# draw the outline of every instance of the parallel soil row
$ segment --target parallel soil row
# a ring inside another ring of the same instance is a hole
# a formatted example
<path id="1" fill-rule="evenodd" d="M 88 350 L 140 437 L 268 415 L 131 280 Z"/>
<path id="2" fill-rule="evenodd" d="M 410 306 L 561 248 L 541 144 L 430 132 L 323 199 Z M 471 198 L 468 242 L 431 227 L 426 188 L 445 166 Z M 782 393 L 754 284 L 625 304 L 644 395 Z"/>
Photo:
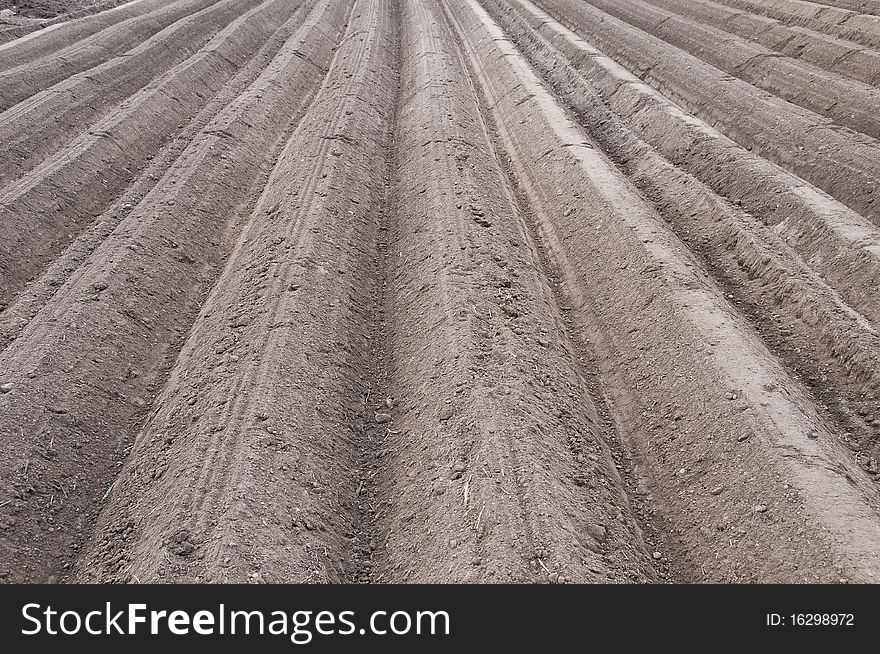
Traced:
<path id="1" fill-rule="evenodd" d="M 147 52 L 152 59 L 160 49 L 175 48 L 175 40 L 158 38 L 150 44 L 158 47 L 130 49 L 133 42 L 139 44 L 185 17 L 193 15 L 192 21 L 197 23 L 208 18 L 200 11 L 213 4 L 212 0 L 202 0 L 197 3 L 181 0 L 150 13 L 133 17 L 51 54 L 4 70 L 0 74 L 0 106 L 3 110 L 60 81 L 77 73 L 94 67 L 118 55 L 136 59 L 139 52 Z M 177 25 L 168 34 L 176 36 L 181 25 Z M 97 71 L 93 71 L 91 78 L 93 82 Z M 188 34 L 179 42 L 186 43 Z M 131 60 L 127 58 L 126 63 L 131 64 Z"/>
<path id="2" fill-rule="evenodd" d="M 880 1 L 876 0 L 818 0 L 817 4 L 833 7 L 842 8 L 873 15 L 880 16 Z"/>
<path id="3" fill-rule="evenodd" d="M 356 6 L 349 39 L 338 53 L 320 96 L 292 137 L 223 276 L 210 297 L 160 403 L 169 409 L 153 416 L 105 515 L 114 519 L 100 531 L 95 558 L 85 558 L 81 573 L 87 580 L 104 560 L 124 579 L 275 581 L 286 579 L 346 581 L 567 581 L 645 579 L 654 575 L 601 435 L 600 419 L 590 397 L 576 390 L 582 385 L 553 300 L 490 145 L 474 91 L 437 7 L 407 6 L 395 27 L 386 4 L 365 2 Z M 395 99 L 379 91 L 392 85 L 390 52 L 401 29 L 401 75 L 397 109 L 375 103 Z M 398 117 L 391 150 L 380 147 L 391 140 L 392 113 Z M 119 552 L 119 533 L 134 541 Z M 388 187 L 374 182 L 387 169 Z M 182 478 L 189 493 L 175 495 Z"/>
<path id="4" fill-rule="evenodd" d="M 358 0 L 321 90 L 285 146 L 212 293 L 208 297 L 151 418 L 138 437 L 130 462 L 121 474 L 93 548 L 78 573 L 83 577 L 153 580 L 318 581 L 351 579 L 360 569 L 354 551 L 370 552 L 358 524 L 358 443 L 363 431 L 359 392 L 363 374 L 363 328 L 370 306 L 369 266 L 378 228 L 374 215 L 383 199 L 383 144 L 389 137 L 393 97 L 382 89 L 393 88 L 395 38 L 389 6 L 381 0 Z"/>
<path id="5" fill-rule="evenodd" d="M 3 469 L 13 471 L 0 487 L 5 524 L 15 527 L 1 545 L 11 579 L 59 577 L 64 574 L 84 540 L 153 402 L 209 289 L 223 268 L 242 224 L 259 195 L 264 174 L 317 91 L 345 25 L 350 5 L 326 0 L 318 3 L 254 83 L 234 99 L 200 131 L 149 193 L 75 269 L 0 356 L 6 376 L 20 380 L 12 391 L 2 396 Z"/>
<path id="6" fill-rule="evenodd" d="M 590 131 L 683 239 L 701 256 L 723 286 L 734 287 L 777 351 L 804 370 L 812 386 L 830 404 L 849 430 L 854 449 L 877 455 L 880 432 L 870 416 L 878 393 L 878 330 L 880 233 L 870 222 L 806 189 L 803 182 L 732 143 L 709 126 L 694 119 L 529 3 L 515 3 L 522 13 L 500 12 L 500 19 L 583 123 L 597 126 Z M 833 372 L 836 383 L 829 389 L 828 374 Z M 567 57 L 571 64 L 559 65 Z"/>
<path id="7" fill-rule="evenodd" d="M 11 61 L 20 61 L 47 53 L 70 44 L 109 26 L 135 16 L 141 15 L 160 7 L 165 3 L 160 0 L 132 0 L 121 4 L 114 0 L 108 1 L 119 6 L 105 8 L 95 7 L 99 12 L 84 11 L 80 16 L 78 11 L 68 15 L 62 14 L 43 23 L 37 23 L 0 33 L 0 69 L 5 69 Z M 50 38 L 45 38 L 49 32 L 53 33 Z M 39 33 L 33 34 L 38 29 Z"/>
<path id="8" fill-rule="evenodd" d="M 0 329 L 0 579 L 7 581 L 166 582 L 871 582 L 880 576 L 880 229 L 875 199 L 880 157 L 873 124 L 876 87 L 868 0 L 841 0 L 839 8 L 796 0 L 710 2 L 570 0 L 181 0 L 161 6 L 140 0 L 129 5 L 0 46 L 0 76 L 8 102 L 0 120 Z M 834 28 L 869 36 L 845 42 Z"/>
<path id="9" fill-rule="evenodd" d="M 880 146 L 877 141 L 835 126 L 826 118 L 788 103 L 718 69 L 658 38 L 594 8 L 590 4 L 566 0 L 543 0 L 537 4 L 554 18 L 583 37 L 690 113 L 704 120 L 741 145 L 798 175 L 871 220 L 880 222 L 880 205 L 875 201 L 880 183 Z"/>
<path id="10" fill-rule="evenodd" d="M 741 39 L 721 30 L 659 8 L 641 0 L 589 0 L 589 4 L 675 46 L 724 72 L 808 110 L 829 118 L 839 125 L 845 126 L 874 138 L 880 135 L 880 128 L 875 109 L 880 103 L 880 90 L 869 85 L 839 77 L 813 65 L 781 54 L 747 39 Z M 870 69 L 875 76 L 880 72 L 876 67 Z"/>
<path id="11" fill-rule="evenodd" d="M 7 182 L 0 190 L 0 253 L 0 278 L 2 285 L 0 304 L 6 304 L 75 237 L 142 171 L 159 149 L 169 142 L 256 53 L 271 35 L 292 17 L 302 17 L 298 4 L 287 0 L 266 0 L 235 19 L 192 56 L 152 81 L 128 98 L 114 105 L 121 87 L 115 73 L 109 72 L 105 83 L 116 90 L 107 92 L 104 83 L 93 89 L 87 75 L 82 80 L 84 87 L 73 99 L 64 91 L 39 95 L 4 112 L 0 118 L 9 118 L 0 131 L 9 131 L 8 148 L 0 174 Z M 230 19 L 243 8 L 236 1 L 224 0 Z M 77 76 L 61 84 L 76 84 Z M 108 92 L 112 101 L 101 103 Z M 141 78 L 134 85 L 149 81 Z"/>
<path id="12" fill-rule="evenodd" d="M 835 441 L 834 433 L 799 387 L 701 270 L 691 253 L 554 102 L 487 14 L 462 2 L 452 5 L 461 10 L 461 27 L 484 69 L 480 72 L 525 191 L 538 214 L 538 225 L 566 279 L 584 333 L 594 333 L 609 394 L 649 478 L 673 522 L 679 553 L 702 578 L 740 580 L 767 578 L 797 580 L 804 564 L 824 572 L 823 578 L 830 581 L 841 567 L 862 578 L 878 574 L 876 488 Z M 753 561 L 755 547 L 761 547 L 761 561 Z M 774 498 L 774 509 L 765 504 L 768 494 Z M 503 73 L 506 67 L 517 71 L 516 77 Z"/>
<path id="13" fill-rule="evenodd" d="M 391 226 L 388 237 L 384 319 L 388 335 L 381 392 L 392 400 L 391 425 L 378 444 L 385 457 L 381 469 L 394 471 L 384 484 L 387 510 L 379 522 L 381 581 L 603 582 L 654 579 L 656 574 L 604 438 L 613 432 L 584 381 L 584 375 L 522 213 L 490 137 L 491 123 L 439 2 L 412 3 L 404 13 L 403 72 L 397 134 Z"/>
<path id="14" fill-rule="evenodd" d="M 789 25 L 806 27 L 817 30 L 838 38 L 845 39 L 875 48 L 880 46 L 880 16 L 870 15 L 849 10 L 832 7 L 824 4 L 802 0 L 718 0 L 724 4 L 753 14 L 767 16 L 781 21 Z"/>
<path id="15" fill-rule="evenodd" d="M 677 0 L 649 0 L 651 4 L 738 36 L 790 57 L 798 58 L 831 72 L 876 86 L 880 83 L 880 54 L 875 50 L 867 49 L 857 43 L 843 40 L 809 29 L 791 26 L 772 18 L 759 16 L 708 0 L 697 2 L 682 3 Z M 768 51 L 764 56 L 772 56 Z"/>
<path id="16" fill-rule="evenodd" d="M 262 73 L 284 44 L 300 27 L 306 8 L 301 5 L 293 16 L 266 41 L 254 57 L 228 82 L 219 91 L 173 139 L 148 158 L 148 164 L 124 191 L 90 224 L 32 281 L 27 284 L 13 302 L 0 315 L 0 350 L 18 335 L 37 312 L 54 294 L 71 272 L 105 240 L 128 214 L 162 178 L 168 169 L 190 143 L 211 121 L 221 110 L 243 92 Z"/>

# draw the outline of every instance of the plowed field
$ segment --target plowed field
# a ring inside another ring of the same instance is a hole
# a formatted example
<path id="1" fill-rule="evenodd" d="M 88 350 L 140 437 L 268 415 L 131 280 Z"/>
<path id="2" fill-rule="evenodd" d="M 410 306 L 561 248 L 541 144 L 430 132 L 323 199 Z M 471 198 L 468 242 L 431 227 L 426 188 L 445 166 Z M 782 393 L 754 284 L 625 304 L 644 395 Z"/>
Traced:
<path id="1" fill-rule="evenodd" d="M 880 0 L 135 0 L 44 21 L 0 38 L 0 580 L 8 582 L 880 582 Z"/>

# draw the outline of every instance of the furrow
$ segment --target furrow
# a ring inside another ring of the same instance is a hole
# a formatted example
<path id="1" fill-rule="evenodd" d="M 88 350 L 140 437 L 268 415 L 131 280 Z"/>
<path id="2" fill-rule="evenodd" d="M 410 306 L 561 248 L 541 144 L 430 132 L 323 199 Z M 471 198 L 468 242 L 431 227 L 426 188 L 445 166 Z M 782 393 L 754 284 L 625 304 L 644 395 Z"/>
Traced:
<path id="1" fill-rule="evenodd" d="M 533 31 L 525 20 L 505 11 L 505 3 L 488 1 L 491 12 L 585 126 L 693 251 L 698 252 L 720 283 L 734 293 L 774 351 L 801 372 L 821 402 L 830 405 L 847 435 L 846 442 L 870 471 L 878 472 L 870 459 L 879 460 L 880 426 L 873 423 L 872 408 L 880 395 L 879 278 L 880 235 L 870 224 L 850 232 L 821 212 L 822 205 L 810 203 L 803 184 L 746 152 L 741 152 L 706 125 L 701 125 L 636 81 L 620 89 L 630 88 L 631 98 L 623 102 L 602 96 L 547 39 Z M 579 52 L 580 40 L 538 14 L 540 30 L 574 61 L 591 54 L 594 65 L 603 60 L 591 52 Z M 683 147 L 683 143 L 701 141 L 700 150 Z"/>
<path id="2" fill-rule="evenodd" d="M 82 579 L 310 581 L 347 579 L 356 565 L 349 539 L 354 537 L 356 472 L 352 467 L 358 431 L 359 363 L 363 346 L 357 344 L 368 288 L 363 275 L 377 227 L 373 213 L 381 198 L 383 184 L 375 166 L 382 161 L 391 101 L 393 37 L 387 3 L 377 0 L 359 0 L 354 4 L 330 2 L 332 14 L 316 22 L 341 33 L 346 12 L 352 13 L 321 90 L 283 150 L 235 248 L 202 311 L 113 492 L 91 548 L 83 558 L 77 575 Z M 317 55 L 314 45 L 297 51 Z M 182 492 L 168 490 L 187 480 Z"/>
<path id="3" fill-rule="evenodd" d="M 81 547 L 90 537 L 100 506 L 122 480 L 117 476 L 143 423 L 211 287 L 217 279 L 284 143 L 306 110 L 323 79 L 345 21 L 346 6 L 326 0 L 312 9 L 305 22 L 251 86 L 214 118 L 177 159 L 171 169 L 29 323 L 23 334 L 0 355 L 0 366 L 16 388 L 0 397 L 0 433 L 6 446 L 0 454 L 3 470 L 10 471 L 0 479 L 3 532 L 0 541 L 0 557 L 7 580 L 46 580 L 66 576 Z"/>
<path id="4" fill-rule="evenodd" d="M 880 0 L 816 0 L 816 4 L 832 7 L 846 9 L 866 14 L 880 16 Z"/>
<path id="5" fill-rule="evenodd" d="M 830 72 L 876 86 L 880 83 L 880 52 L 850 42 L 801 27 L 791 27 L 775 19 L 759 16 L 706 0 L 684 3 L 677 0 L 649 0 L 652 4 L 744 38 L 786 55 L 814 64 Z"/>
<path id="6" fill-rule="evenodd" d="M 880 125 L 880 0 L 96 0 L 87 7 L 79 0 L 46 19 L 0 16 L 0 583 L 870 583 L 880 581 Z"/>
<path id="7" fill-rule="evenodd" d="M 0 352 L 25 330 L 29 322 L 79 268 L 82 264 L 87 263 L 94 250 L 105 241 L 128 214 L 165 175 L 186 148 L 221 110 L 235 100 L 262 72 L 301 25 L 309 7 L 300 4 L 284 25 L 266 42 L 257 55 L 230 80 L 181 131 L 151 159 L 135 181 L 118 196 L 101 215 L 60 253 L 37 278 L 30 282 L 6 309 L 0 312 Z"/>
<path id="8" fill-rule="evenodd" d="M 800 0 L 719 0 L 723 4 L 755 14 L 766 16 L 779 20 L 789 25 L 800 26 L 821 31 L 829 35 L 859 43 L 871 47 L 880 47 L 880 17 L 863 14 L 847 10 L 833 8 L 812 2 Z"/>
<path id="9" fill-rule="evenodd" d="M 135 48 L 126 56 L 117 57 L 86 71 L 69 77 L 48 89 L 16 104 L 2 103 L 4 110 L 0 115 L 0 139 L 4 144 L 4 157 L 0 164 L 0 184 L 8 184 L 46 161 L 48 156 L 57 152 L 84 132 L 94 132 L 96 123 L 113 111 L 137 101 L 137 91 L 148 92 L 162 85 L 168 76 L 191 65 L 194 57 L 212 49 L 215 40 L 221 41 L 240 26 L 242 16 L 262 4 L 259 0 L 245 0 L 244 4 L 231 0 L 225 0 L 182 19 Z"/>
<path id="10" fill-rule="evenodd" d="M 52 24 L 38 31 L 0 45 L 0 71 L 20 65 L 47 55 L 82 40 L 111 26 L 137 16 L 142 16 L 161 8 L 167 4 L 167 0 L 132 0 L 132 1 L 99 13 L 60 23 Z"/>
<path id="11" fill-rule="evenodd" d="M 874 138 L 880 135 L 880 123 L 876 114 L 876 107 L 880 105 L 880 91 L 867 84 L 841 78 L 811 65 L 783 55 L 758 44 L 743 40 L 721 30 L 700 24 L 671 12 L 660 9 L 640 0 L 588 0 L 588 4 L 678 48 L 733 76 L 794 104 L 831 119 L 838 125 L 845 126 Z"/>
<path id="12" fill-rule="evenodd" d="M 557 306 L 492 147 L 477 95 L 437 2 L 407 2 L 404 14 L 403 64 L 385 280 L 386 384 L 371 399 L 377 422 L 390 416 L 377 441 L 380 469 L 376 582 L 530 582 L 645 581 L 656 576 L 605 441 L 607 430 L 581 376 Z"/>
<path id="13" fill-rule="evenodd" d="M 486 11 L 468 0 L 448 1 L 484 88 L 520 185 L 535 208 L 539 233 L 566 276 L 565 288 L 584 337 L 596 343 L 600 367 L 612 401 L 664 515 L 679 536 L 676 546 L 693 580 L 728 581 L 873 580 L 880 572 L 877 487 L 839 445 L 839 434 L 775 358 L 648 203 L 556 103 Z"/>
<path id="14" fill-rule="evenodd" d="M 140 44 L 178 20 L 214 4 L 216 0 L 179 0 L 154 12 L 133 17 L 49 55 L 0 72 L 0 111 L 4 111 L 15 104 L 75 74 L 94 67 L 116 56 L 137 57 L 137 48 L 130 52 L 132 43 Z M 151 61 L 155 61 L 156 55 L 154 50 L 151 54 Z M 93 84 L 95 80 L 93 75 L 90 80 Z"/>
<path id="15" fill-rule="evenodd" d="M 538 4 L 554 18 L 590 41 L 620 64 L 690 112 L 724 133 L 728 137 L 808 181 L 874 222 L 880 222 L 880 205 L 874 201 L 880 191 L 880 148 L 875 141 L 843 128 L 837 128 L 821 117 L 773 97 L 740 80 L 730 77 L 702 61 L 620 20 L 597 11 L 588 4 L 564 0 L 543 0 Z"/>
<path id="16" fill-rule="evenodd" d="M 234 21 L 198 53 L 116 108 L 61 150 L 51 156 L 23 177 L 0 188 L 0 305 L 6 305 L 109 205 L 136 177 L 161 148 L 184 129 L 186 125 L 260 49 L 271 36 L 296 10 L 298 4 L 283 0 L 267 0 Z"/>

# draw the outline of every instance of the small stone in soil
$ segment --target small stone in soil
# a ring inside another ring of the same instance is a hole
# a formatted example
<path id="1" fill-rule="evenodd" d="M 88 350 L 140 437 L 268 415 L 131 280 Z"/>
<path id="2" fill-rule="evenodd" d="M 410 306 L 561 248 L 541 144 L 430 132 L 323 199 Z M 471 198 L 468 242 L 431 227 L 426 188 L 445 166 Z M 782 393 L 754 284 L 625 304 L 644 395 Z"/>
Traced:
<path id="1" fill-rule="evenodd" d="M 384 413 L 375 413 L 375 422 L 379 424 L 390 422 L 391 418 L 390 414 Z"/>
<path id="2" fill-rule="evenodd" d="M 452 407 L 447 406 L 440 409 L 438 416 L 440 421 L 446 421 L 450 419 L 454 415 L 454 411 Z"/>
<path id="3" fill-rule="evenodd" d="M 1 385 L 0 386 L 0 392 L 4 393 L 8 393 L 12 391 L 14 384 L 10 382 L 11 383 L 5 383 Z"/>

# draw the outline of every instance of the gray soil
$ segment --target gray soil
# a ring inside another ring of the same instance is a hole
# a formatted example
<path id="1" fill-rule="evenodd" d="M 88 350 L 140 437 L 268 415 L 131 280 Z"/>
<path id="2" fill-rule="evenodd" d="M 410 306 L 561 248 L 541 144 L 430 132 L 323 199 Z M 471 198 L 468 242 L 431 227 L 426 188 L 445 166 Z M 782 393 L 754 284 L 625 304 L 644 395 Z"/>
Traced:
<path id="1" fill-rule="evenodd" d="M 129 3 L 23 3 L 0 20 L 0 580 L 8 582 L 462 582 L 466 583 L 880 582 L 880 125 L 876 116 L 880 31 L 877 0 L 840 0 L 817 12 L 799 0 L 197 0 L 139 0 Z"/>

